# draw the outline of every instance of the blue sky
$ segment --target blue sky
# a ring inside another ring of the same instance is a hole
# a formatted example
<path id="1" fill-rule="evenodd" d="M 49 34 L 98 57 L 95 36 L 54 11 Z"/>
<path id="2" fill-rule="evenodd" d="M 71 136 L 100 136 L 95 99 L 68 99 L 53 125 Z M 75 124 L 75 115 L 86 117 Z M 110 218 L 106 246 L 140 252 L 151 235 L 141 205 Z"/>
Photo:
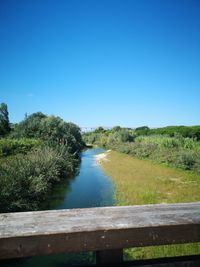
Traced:
<path id="1" fill-rule="evenodd" d="M 155 127 L 169 125 L 196 125 L 200 123 L 200 0 L 105 0 L 32 0 L 0 0 L 0 101 L 8 104 L 11 122 L 18 122 L 23 119 L 26 112 L 30 114 L 39 110 L 47 114 L 55 114 L 67 121 L 72 121 L 81 126 L 112 126 L 117 125 L 133 127 L 144 125 Z"/>

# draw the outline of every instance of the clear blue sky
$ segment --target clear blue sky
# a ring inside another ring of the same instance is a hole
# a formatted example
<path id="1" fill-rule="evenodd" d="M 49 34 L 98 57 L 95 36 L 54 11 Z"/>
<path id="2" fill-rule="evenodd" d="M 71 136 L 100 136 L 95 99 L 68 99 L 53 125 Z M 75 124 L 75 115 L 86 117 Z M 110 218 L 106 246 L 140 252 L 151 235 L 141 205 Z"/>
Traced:
<path id="1" fill-rule="evenodd" d="M 55 114 L 67 121 L 72 121 L 81 126 L 110 126 L 117 125 L 133 127 L 148 125 L 152 127 L 168 125 L 195 125 L 200 124 L 200 0 L 194 0 L 112 0 L 31 0 L 0 0 L 0 101 L 8 104 L 11 122 L 18 122 L 23 119 L 26 112 L 30 114 L 37 111 L 41 111 L 47 114 Z"/>

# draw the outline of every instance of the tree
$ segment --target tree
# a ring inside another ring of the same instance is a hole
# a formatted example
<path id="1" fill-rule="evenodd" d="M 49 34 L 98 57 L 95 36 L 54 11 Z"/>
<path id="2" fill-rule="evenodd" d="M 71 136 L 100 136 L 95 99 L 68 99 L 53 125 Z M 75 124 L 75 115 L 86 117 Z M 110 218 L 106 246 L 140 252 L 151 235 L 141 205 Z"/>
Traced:
<path id="1" fill-rule="evenodd" d="M 147 126 L 141 126 L 143 127 L 139 127 L 135 129 L 135 133 L 138 135 L 148 135 L 150 131 L 150 128 Z"/>
<path id="2" fill-rule="evenodd" d="M 99 126 L 101 127 L 96 128 L 94 132 L 97 133 L 103 133 L 105 131 L 103 127 Z"/>
<path id="3" fill-rule="evenodd" d="M 4 136 L 10 132 L 9 114 L 8 111 L 7 105 L 5 103 L 1 103 L 0 106 L 0 136 Z"/>
<path id="4" fill-rule="evenodd" d="M 121 127 L 119 126 L 115 126 L 112 128 L 112 132 L 120 131 L 121 129 Z"/>
<path id="5" fill-rule="evenodd" d="M 67 123 L 59 117 L 52 116 L 48 116 L 40 112 L 37 112 L 25 117 L 25 119 L 17 125 L 15 125 L 13 129 L 12 136 L 16 138 L 24 138 L 22 137 L 31 138 L 38 138 L 48 142 L 53 145 L 66 145 L 71 153 L 80 152 L 84 145 L 81 134 L 80 128 L 76 125 L 72 123 Z"/>
<path id="6" fill-rule="evenodd" d="M 128 130 L 124 129 L 123 129 L 119 131 L 119 134 L 120 142 L 132 142 L 133 141 L 133 137 L 129 132 Z"/>
<path id="7" fill-rule="evenodd" d="M 37 112 L 27 116 L 26 114 L 24 120 L 22 121 L 14 127 L 13 131 L 12 136 L 16 138 L 24 138 L 22 137 L 29 138 L 40 138 L 42 120 L 46 118 L 47 116 L 41 112 Z"/>

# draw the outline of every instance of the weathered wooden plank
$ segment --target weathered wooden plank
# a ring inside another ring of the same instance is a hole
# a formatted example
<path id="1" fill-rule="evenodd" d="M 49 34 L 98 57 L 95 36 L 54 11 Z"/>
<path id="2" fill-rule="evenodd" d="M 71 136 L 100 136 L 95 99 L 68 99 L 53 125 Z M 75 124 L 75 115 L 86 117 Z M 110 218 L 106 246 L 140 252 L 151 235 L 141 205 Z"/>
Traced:
<path id="1" fill-rule="evenodd" d="M 75 251 L 96 251 L 108 249 L 117 249 L 131 247 L 154 245 L 196 242 L 200 241 L 200 202 L 195 203 L 168 204 L 118 207 L 108 207 L 84 209 L 78 209 L 14 213 L 0 214 L 0 259 L 19 257 Z"/>

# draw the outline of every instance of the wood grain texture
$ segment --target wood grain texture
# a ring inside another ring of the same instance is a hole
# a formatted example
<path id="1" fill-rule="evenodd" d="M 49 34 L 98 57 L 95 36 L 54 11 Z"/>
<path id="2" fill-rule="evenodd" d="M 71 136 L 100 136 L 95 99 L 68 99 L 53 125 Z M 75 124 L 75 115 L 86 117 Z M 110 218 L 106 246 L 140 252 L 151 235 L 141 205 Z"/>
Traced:
<path id="1" fill-rule="evenodd" d="M 108 207 L 84 209 L 59 210 L 0 214 L 0 259 L 30 256 L 56 253 L 86 251 L 97 251 L 101 250 L 154 245 L 196 242 L 200 242 L 200 202 L 194 203 L 168 204 L 116 207 Z"/>

